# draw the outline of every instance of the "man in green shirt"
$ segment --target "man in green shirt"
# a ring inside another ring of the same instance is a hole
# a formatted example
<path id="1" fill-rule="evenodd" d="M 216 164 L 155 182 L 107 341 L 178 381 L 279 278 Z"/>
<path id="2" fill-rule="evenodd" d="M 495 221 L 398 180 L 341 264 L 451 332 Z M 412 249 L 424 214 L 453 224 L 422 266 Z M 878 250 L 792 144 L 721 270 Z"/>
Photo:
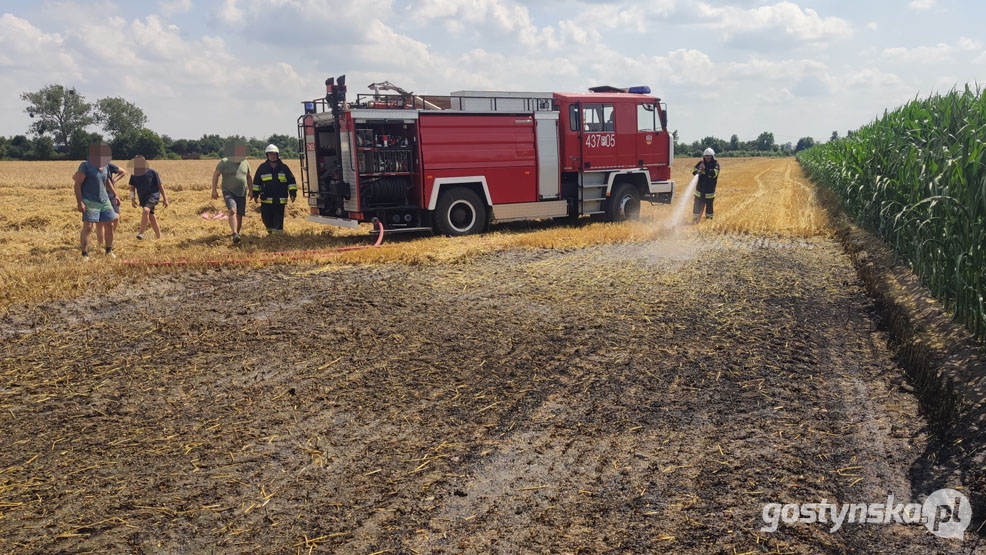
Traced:
<path id="1" fill-rule="evenodd" d="M 249 165 L 246 159 L 246 145 L 236 145 L 227 150 L 227 156 L 221 159 L 217 165 L 212 180 L 212 199 L 218 199 L 218 191 L 217 187 L 220 176 L 222 177 L 222 193 L 228 212 L 228 221 L 231 230 L 233 243 L 238 244 L 240 240 L 239 234 L 245 214 L 246 200 L 248 185 L 251 181 L 251 173 Z"/>

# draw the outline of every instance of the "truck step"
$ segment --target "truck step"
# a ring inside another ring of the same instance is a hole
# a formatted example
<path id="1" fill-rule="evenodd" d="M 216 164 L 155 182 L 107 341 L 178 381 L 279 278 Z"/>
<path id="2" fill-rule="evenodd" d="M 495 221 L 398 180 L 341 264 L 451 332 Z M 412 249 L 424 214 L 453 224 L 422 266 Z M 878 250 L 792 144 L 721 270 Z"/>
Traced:
<path id="1" fill-rule="evenodd" d="M 584 173 L 581 180 L 582 187 L 597 186 L 605 186 L 608 181 L 608 175 L 604 172 Z"/>
<path id="2" fill-rule="evenodd" d="M 591 213 L 595 213 L 598 211 L 604 211 L 602 203 L 598 201 L 588 201 L 580 203 L 579 212 L 584 214 Z"/>

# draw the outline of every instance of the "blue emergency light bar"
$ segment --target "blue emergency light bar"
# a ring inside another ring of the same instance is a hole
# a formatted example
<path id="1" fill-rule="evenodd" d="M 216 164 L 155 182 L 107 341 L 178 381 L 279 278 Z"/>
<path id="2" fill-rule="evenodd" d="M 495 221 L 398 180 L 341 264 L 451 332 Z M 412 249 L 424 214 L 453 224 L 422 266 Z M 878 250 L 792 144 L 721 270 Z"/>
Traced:
<path id="1" fill-rule="evenodd" d="M 630 87 L 627 91 L 628 93 L 637 94 L 651 94 L 651 89 L 647 86 L 636 86 Z"/>
<path id="2" fill-rule="evenodd" d="M 315 103 L 313 102 L 304 102 L 304 109 L 306 114 L 309 113 L 315 113 Z"/>

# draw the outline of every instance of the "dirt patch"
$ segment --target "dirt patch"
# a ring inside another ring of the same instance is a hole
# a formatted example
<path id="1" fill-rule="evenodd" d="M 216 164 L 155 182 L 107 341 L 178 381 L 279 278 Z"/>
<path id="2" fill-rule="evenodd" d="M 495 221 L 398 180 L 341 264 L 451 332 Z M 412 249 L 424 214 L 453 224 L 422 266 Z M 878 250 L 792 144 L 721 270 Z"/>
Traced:
<path id="1" fill-rule="evenodd" d="M 964 327 L 952 321 L 946 310 L 934 299 L 909 268 L 904 265 L 883 242 L 853 224 L 840 212 L 834 199 L 830 198 L 827 203 L 838 231 L 836 236 L 850 257 L 860 279 L 877 306 L 881 326 L 888 331 L 888 344 L 921 402 L 922 410 L 936 434 L 923 456 L 926 463 L 916 465 L 912 472 L 912 481 L 930 492 L 949 483 L 961 483 L 966 486 L 978 524 L 986 510 L 986 352 Z"/>
<path id="2" fill-rule="evenodd" d="M 931 442 L 916 401 L 889 351 L 873 305 L 838 243 L 830 240 L 687 234 L 648 242 L 565 250 L 509 250 L 447 264 L 224 270 L 158 277 L 61 306 L 11 310 L 2 323 L 10 332 L 0 346 L 0 409 L 5 449 L 0 455 L 0 545 L 6 550 L 62 551 L 99 550 L 198 551 L 208 550 L 479 551 L 768 551 L 957 550 L 964 545 L 939 540 L 916 526 L 849 526 L 832 535 L 821 525 L 786 525 L 771 534 L 760 531 L 764 502 L 881 502 L 890 491 L 899 499 L 919 499 L 931 491 L 914 488 L 911 476 Z"/>

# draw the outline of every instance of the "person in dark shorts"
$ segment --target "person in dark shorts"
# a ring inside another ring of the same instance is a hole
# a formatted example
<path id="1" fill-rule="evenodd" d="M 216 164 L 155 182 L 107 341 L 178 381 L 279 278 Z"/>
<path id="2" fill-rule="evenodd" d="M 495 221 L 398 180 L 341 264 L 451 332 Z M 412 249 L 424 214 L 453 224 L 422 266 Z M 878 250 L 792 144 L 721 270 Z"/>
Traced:
<path id="1" fill-rule="evenodd" d="M 164 207 L 168 206 L 165 190 L 159 176 L 156 171 L 148 167 L 146 160 L 143 156 L 136 156 L 133 161 L 133 173 L 130 179 L 131 198 L 132 204 L 135 208 L 139 205 L 142 209 L 142 216 L 139 231 L 136 237 L 139 240 L 143 239 L 143 234 L 149 224 L 157 239 L 161 238 L 160 228 L 155 215 L 155 208 L 158 202 L 163 202 Z"/>
<path id="2" fill-rule="evenodd" d="M 90 144 L 88 159 L 80 164 L 73 177 L 75 195 L 77 208 L 82 214 L 83 225 L 80 236 L 80 243 L 83 260 L 88 260 L 88 240 L 94 226 L 102 229 L 106 256 L 116 258 L 112 252 L 114 232 L 111 224 L 118 217 L 110 201 L 110 196 L 117 196 L 112 181 L 107 178 L 107 166 L 111 158 L 110 146 L 104 144 Z"/>
<path id="3" fill-rule="evenodd" d="M 222 193 L 228 216 L 228 220 L 234 245 L 240 242 L 240 232 L 246 208 L 246 198 L 251 177 L 251 172 L 249 164 L 246 160 L 246 145 L 234 145 L 227 149 L 227 156 L 219 161 L 214 172 L 212 182 L 212 198 L 217 199 L 219 194 L 217 186 L 220 175 L 222 179 Z"/>

